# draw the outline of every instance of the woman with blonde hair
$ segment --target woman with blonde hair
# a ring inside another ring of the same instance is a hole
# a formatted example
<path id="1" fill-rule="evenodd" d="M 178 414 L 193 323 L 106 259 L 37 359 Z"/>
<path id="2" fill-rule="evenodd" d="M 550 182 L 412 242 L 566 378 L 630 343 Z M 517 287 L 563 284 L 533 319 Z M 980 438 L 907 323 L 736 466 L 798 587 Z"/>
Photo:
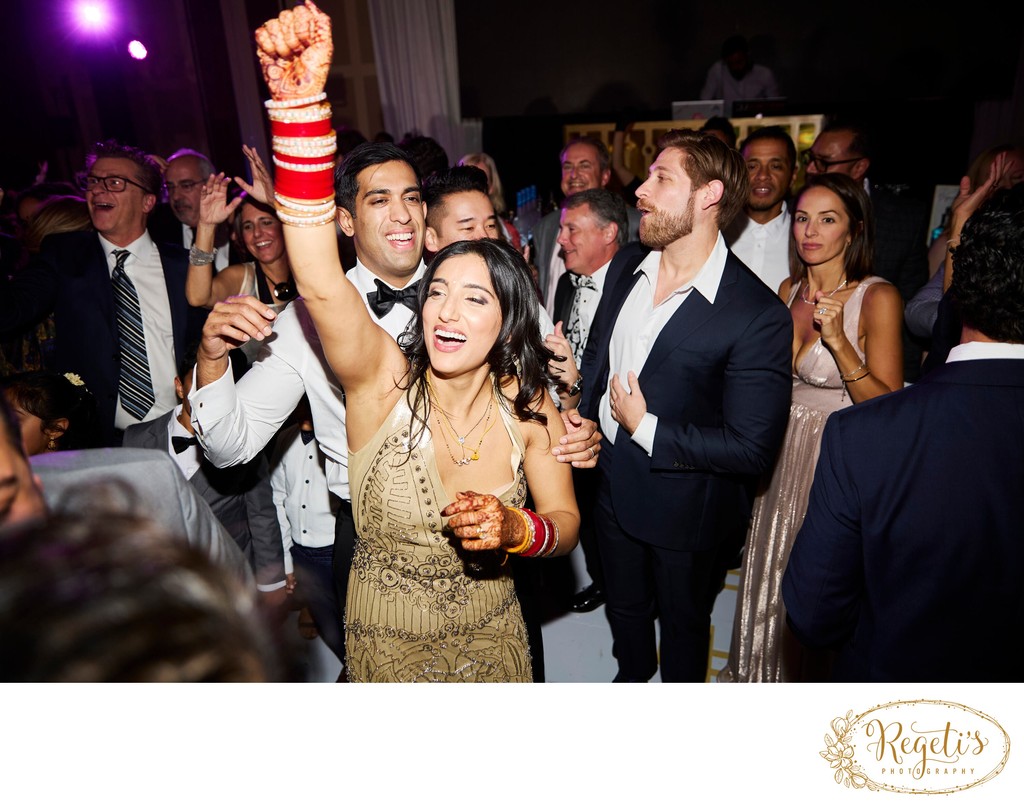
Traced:
<path id="1" fill-rule="evenodd" d="M 522 239 L 517 229 L 508 221 L 507 214 L 508 210 L 500 177 L 495 162 L 491 156 L 482 152 L 465 154 L 457 163 L 461 166 L 468 165 L 480 168 L 487 175 L 488 185 L 488 196 L 494 208 L 504 239 L 519 252 L 523 251 Z"/>

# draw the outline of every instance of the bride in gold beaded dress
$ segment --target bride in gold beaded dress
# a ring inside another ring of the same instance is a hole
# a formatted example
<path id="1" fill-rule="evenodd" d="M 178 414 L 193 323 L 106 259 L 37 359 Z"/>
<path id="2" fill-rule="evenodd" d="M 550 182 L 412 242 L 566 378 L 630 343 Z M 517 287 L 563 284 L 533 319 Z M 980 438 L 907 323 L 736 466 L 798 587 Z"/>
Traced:
<path id="1" fill-rule="evenodd" d="M 819 678 L 826 661 L 801 649 L 786 627 L 780 586 L 792 546 L 804 518 L 824 425 L 832 412 L 902 387 L 902 303 L 898 290 L 882 278 L 868 275 L 873 247 L 870 201 L 862 186 L 845 175 L 826 174 L 811 178 L 795 202 L 790 255 L 796 254 L 795 279 L 783 282 L 779 292 L 790 308 L 794 324 L 793 395 L 788 426 L 780 453 L 769 476 L 760 484 L 745 548 L 728 662 L 718 676 L 720 682 L 777 682 Z"/>
<path id="2" fill-rule="evenodd" d="M 505 243 L 491 240 L 457 242 L 436 253 L 420 282 L 417 312 L 401 347 L 371 319 L 362 296 L 345 276 L 338 255 L 332 189 L 333 133 L 328 134 L 330 114 L 321 92 L 332 55 L 329 18 L 308 1 L 256 30 L 258 53 L 271 94 L 270 108 L 275 152 L 275 196 L 292 269 L 331 368 L 345 391 L 349 476 L 357 538 L 346 607 L 346 669 L 350 681 L 530 681 L 531 669 L 525 627 L 506 559 L 509 554 L 536 557 L 567 554 L 576 545 L 579 520 L 569 467 L 550 453 L 566 430 L 548 390 L 547 364 L 555 355 L 541 341 L 535 292 L 523 257 Z M 386 237 L 373 248 L 404 255 L 415 243 L 409 210 L 422 208 L 419 189 L 403 155 L 388 144 L 367 143 L 349 152 L 340 176 L 356 176 L 355 210 L 337 209 L 337 224 L 350 236 L 357 215 L 375 223 Z M 536 512 L 523 507 L 529 483 Z"/>

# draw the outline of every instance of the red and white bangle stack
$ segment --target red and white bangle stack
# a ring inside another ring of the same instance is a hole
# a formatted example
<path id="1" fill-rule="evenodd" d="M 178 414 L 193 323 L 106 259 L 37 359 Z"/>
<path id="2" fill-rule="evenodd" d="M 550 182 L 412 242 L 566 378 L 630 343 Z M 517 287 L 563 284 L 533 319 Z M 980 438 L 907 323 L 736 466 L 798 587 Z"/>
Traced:
<path id="1" fill-rule="evenodd" d="M 275 200 L 279 219 L 285 224 L 301 227 L 317 226 L 333 222 L 335 216 L 334 177 L 336 146 L 336 133 L 331 127 L 331 109 L 324 92 L 315 96 L 284 101 L 265 101 L 271 123 L 275 169 Z"/>
<path id="2" fill-rule="evenodd" d="M 513 548 L 506 549 L 509 554 L 516 554 L 526 557 L 539 557 L 550 556 L 557 550 L 559 543 L 558 527 L 550 518 L 536 513 L 528 509 L 510 508 L 509 511 L 516 513 L 523 522 L 525 529 L 525 537 L 521 544 Z"/>

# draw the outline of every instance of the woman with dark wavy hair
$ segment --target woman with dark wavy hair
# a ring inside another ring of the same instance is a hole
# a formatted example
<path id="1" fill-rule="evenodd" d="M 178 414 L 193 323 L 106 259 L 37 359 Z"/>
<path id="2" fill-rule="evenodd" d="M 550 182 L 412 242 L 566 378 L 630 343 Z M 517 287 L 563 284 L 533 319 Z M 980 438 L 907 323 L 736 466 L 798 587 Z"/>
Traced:
<path id="1" fill-rule="evenodd" d="M 791 277 L 783 282 L 778 292 L 790 308 L 794 329 L 793 356 L 793 392 L 788 425 L 781 451 L 769 476 L 762 481 L 755 500 L 741 574 L 728 666 L 718 675 L 721 681 L 788 681 L 821 678 L 826 661 L 803 652 L 787 630 L 780 586 L 792 546 L 804 519 L 825 421 L 835 411 L 903 387 L 901 326 L 903 305 L 898 290 L 884 279 L 871 275 L 873 218 L 870 200 L 862 185 L 846 175 L 824 174 L 811 177 L 795 201 L 790 242 Z"/>
<path id="2" fill-rule="evenodd" d="M 50 452 L 97 447 L 99 441 L 95 399 L 78 376 L 72 373 L 62 374 L 46 371 L 31 371 L 11 375 L 0 381 L 4 396 L 19 421 L 22 441 L 26 454 L 30 456 Z"/>
<path id="3" fill-rule="evenodd" d="M 579 520 L 569 471 L 549 454 L 564 429 L 548 390 L 547 365 L 553 355 L 540 339 L 535 296 L 521 255 L 502 241 L 460 241 L 440 250 L 428 267 L 420 286 L 418 314 L 398 345 L 372 321 L 356 289 L 321 259 L 288 244 L 308 308 L 318 328 L 328 361 L 345 389 L 350 481 L 358 537 L 346 604 L 347 672 L 352 681 L 417 680 L 529 681 L 531 668 L 524 625 L 506 559 L 509 552 L 533 556 L 565 554 L 575 547 Z M 523 508 L 528 483 L 537 512 Z"/>

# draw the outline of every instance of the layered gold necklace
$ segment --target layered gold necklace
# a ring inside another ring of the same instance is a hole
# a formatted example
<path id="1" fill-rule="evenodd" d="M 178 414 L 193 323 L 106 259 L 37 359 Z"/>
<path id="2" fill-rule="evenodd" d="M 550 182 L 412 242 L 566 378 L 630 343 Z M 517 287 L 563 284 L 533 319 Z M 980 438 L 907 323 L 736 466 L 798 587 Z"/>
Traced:
<path id="1" fill-rule="evenodd" d="M 428 375 L 426 376 L 429 398 L 438 415 L 436 419 L 444 442 L 449 455 L 453 463 L 460 466 L 468 465 L 470 462 L 479 460 L 479 451 L 486 436 L 496 421 L 491 419 L 494 403 L 494 396 L 492 392 L 484 412 L 475 424 L 463 435 L 459 435 L 452 424 L 450 416 L 439 404 Z M 475 448 L 467 448 L 466 443 L 481 424 L 485 425 Z M 448 432 L 460 446 L 461 458 L 456 458 L 447 437 Z"/>

